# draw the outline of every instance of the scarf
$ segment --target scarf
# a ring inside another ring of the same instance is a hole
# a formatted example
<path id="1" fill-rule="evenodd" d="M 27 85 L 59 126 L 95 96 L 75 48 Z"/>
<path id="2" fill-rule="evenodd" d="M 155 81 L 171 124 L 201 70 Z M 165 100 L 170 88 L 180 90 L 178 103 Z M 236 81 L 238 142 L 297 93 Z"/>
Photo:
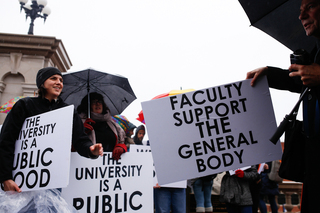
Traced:
<path id="1" fill-rule="evenodd" d="M 111 129 L 113 131 L 117 138 L 117 143 L 124 143 L 125 139 L 125 133 L 123 129 L 115 122 L 113 120 L 109 111 L 105 114 L 103 114 L 91 112 L 91 119 L 95 121 L 105 121 L 107 124 Z M 80 116 L 83 120 L 87 119 L 87 115 L 85 113 L 81 113 Z M 95 137 L 93 137 L 94 139 L 93 143 L 95 143 Z"/>

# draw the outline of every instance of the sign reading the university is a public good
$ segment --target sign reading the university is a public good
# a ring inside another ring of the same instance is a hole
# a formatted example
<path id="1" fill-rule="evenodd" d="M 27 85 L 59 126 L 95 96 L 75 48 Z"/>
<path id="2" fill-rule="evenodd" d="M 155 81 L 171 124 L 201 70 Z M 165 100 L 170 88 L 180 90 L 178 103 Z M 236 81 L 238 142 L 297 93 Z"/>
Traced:
<path id="1" fill-rule="evenodd" d="M 13 179 L 22 190 L 23 191 L 27 191 L 65 187 L 68 185 L 69 177 L 70 157 L 72 130 L 73 114 L 74 107 L 72 105 L 52 111 L 27 118 L 24 123 L 17 140 L 15 144 L 15 150 L 13 168 Z"/>
<path id="2" fill-rule="evenodd" d="M 146 124 L 159 184 L 164 184 L 207 175 L 270 161 L 280 159 L 282 152 L 280 143 L 274 144 L 269 140 L 276 129 L 276 123 L 269 90 L 266 78 L 261 78 L 254 88 L 250 86 L 250 80 L 246 80 L 178 95 L 143 102 L 142 106 Z"/>
<path id="3" fill-rule="evenodd" d="M 81 157 L 76 153 L 72 153 L 71 158 L 70 179 L 68 187 L 62 189 L 62 197 L 77 210 L 81 213 L 94 212 L 104 212 L 108 213 L 121 212 L 153 212 L 153 180 L 152 176 L 153 172 L 152 157 L 151 152 L 135 153 L 128 152 L 121 155 L 121 159 L 115 161 L 112 157 L 112 153 L 105 152 L 103 156 L 94 160 Z"/>

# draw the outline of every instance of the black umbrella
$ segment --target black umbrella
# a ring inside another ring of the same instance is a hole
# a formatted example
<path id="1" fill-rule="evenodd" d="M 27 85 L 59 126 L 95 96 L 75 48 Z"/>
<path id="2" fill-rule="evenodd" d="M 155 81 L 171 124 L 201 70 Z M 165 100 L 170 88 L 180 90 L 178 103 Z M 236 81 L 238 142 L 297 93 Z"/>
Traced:
<path id="1" fill-rule="evenodd" d="M 239 0 L 240 3 L 247 15 L 252 25 L 266 33 L 293 51 L 303 48 L 310 52 L 315 44 L 315 39 L 311 37 L 306 36 L 304 29 L 299 19 L 300 12 L 300 8 L 301 0 Z"/>
<path id="2" fill-rule="evenodd" d="M 104 96 L 104 100 L 110 110 L 111 115 L 121 114 L 128 105 L 136 99 L 136 97 L 131 87 L 127 78 L 98 71 L 91 69 L 86 69 L 86 70 L 64 74 L 63 75 L 63 80 L 64 86 L 62 92 L 61 97 L 65 102 L 69 104 L 74 104 L 76 108 L 80 104 L 83 97 L 92 92 L 97 92 Z"/>

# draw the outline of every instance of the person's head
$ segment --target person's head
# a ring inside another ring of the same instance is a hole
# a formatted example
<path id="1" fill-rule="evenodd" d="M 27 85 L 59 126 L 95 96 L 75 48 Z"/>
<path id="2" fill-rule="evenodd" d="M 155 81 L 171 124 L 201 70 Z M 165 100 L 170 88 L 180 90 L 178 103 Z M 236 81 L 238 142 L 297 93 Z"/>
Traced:
<path id="1" fill-rule="evenodd" d="M 121 115 L 115 115 L 111 117 L 113 118 L 112 119 L 121 126 L 121 127 L 125 132 L 127 136 L 131 137 L 133 135 L 133 131 L 136 126 L 130 122 L 129 121 L 125 116 Z"/>
<path id="2" fill-rule="evenodd" d="M 109 109 L 104 101 L 103 97 L 101 94 L 94 92 L 93 92 L 89 94 L 90 98 L 90 108 L 91 112 L 102 114 L 106 114 Z M 82 100 L 80 105 L 79 105 L 77 109 L 78 113 L 88 113 L 88 95 L 86 95 Z"/>
<path id="3" fill-rule="evenodd" d="M 54 67 L 47 67 L 39 70 L 36 77 L 36 84 L 38 88 L 38 95 L 49 100 L 57 99 L 61 93 L 61 92 L 63 88 L 63 80 L 62 75 L 60 70 Z"/>
<path id="4" fill-rule="evenodd" d="M 141 141 L 143 140 L 145 134 L 145 130 L 141 129 L 140 129 L 137 134 L 138 139 Z"/>
<path id="5" fill-rule="evenodd" d="M 320 38 L 320 0 L 302 0 L 301 3 L 299 19 L 300 19 L 303 26 L 305 30 L 307 36 L 313 36 L 317 38 Z"/>
<path id="6" fill-rule="evenodd" d="M 137 138 L 141 141 L 142 141 L 145 135 L 145 127 L 142 125 L 140 125 L 136 130 L 136 134 L 135 134 Z"/>

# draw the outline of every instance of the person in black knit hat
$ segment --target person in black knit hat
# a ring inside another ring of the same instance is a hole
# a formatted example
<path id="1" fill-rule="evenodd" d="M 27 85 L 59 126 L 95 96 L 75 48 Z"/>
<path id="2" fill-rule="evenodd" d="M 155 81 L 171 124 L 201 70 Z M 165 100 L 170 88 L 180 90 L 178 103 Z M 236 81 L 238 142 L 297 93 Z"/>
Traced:
<path id="1" fill-rule="evenodd" d="M 29 97 L 23 98 L 16 102 L 12 109 L 8 114 L 2 126 L 0 137 L 0 180 L 4 191 L 12 191 L 21 192 L 21 190 L 14 180 L 12 175 L 14 158 L 15 144 L 21 130 L 23 124 L 26 118 L 30 117 L 67 106 L 60 97 L 63 86 L 63 81 L 61 71 L 54 67 L 46 67 L 38 71 L 36 78 L 36 82 L 38 89 L 38 97 Z M 103 156 L 103 149 L 101 144 L 93 144 L 84 131 L 84 127 L 80 118 L 75 112 L 73 118 L 72 143 L 73 146 L 81 156 L 89 158 L 98 158 L 99 155 Z"/>

